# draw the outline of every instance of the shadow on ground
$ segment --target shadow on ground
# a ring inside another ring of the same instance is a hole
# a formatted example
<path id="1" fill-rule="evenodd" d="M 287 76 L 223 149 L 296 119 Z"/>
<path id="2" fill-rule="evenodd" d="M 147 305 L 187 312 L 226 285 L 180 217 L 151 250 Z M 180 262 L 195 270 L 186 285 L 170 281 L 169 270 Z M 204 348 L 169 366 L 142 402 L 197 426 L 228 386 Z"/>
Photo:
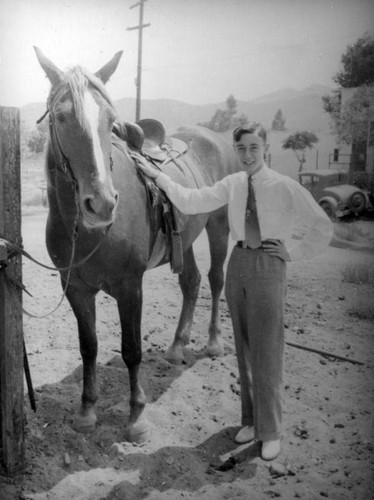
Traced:
<path id="1" fill-rule="evenodd" d="M 96 430 L 87 434 L 77 433 L 72 427 L 72 419 L 79 405 L 82 385 L 82 365 L 57 384 L 45 384 L 36 390 L 37 410 L 35 414 L 27 407 L 26 444 L 26 458 L 27 468 L 24 474 L 13 481 L 8 481 L 0 478 L 0 485 L 3 489 L 2 500 L 21 498 L 24 491 L 27 498 L 62 498 L 58 494 L 50 493 L 42 494 L 51 490 L 61 481 L 66 482 L 71 474 L 89 473 L 101 468 L 123 473 L 125 478 L 130 471 L 137 471 L 135 484 L 117 477 L 115 485 L 105 498 L 143 499 L 152 489 L 162 492 L 171 488 L 183 491 L 195 491 L 207 484 L 216 484 L 232 480 L 239 475 L 247 479 L 255 475 L 257 466 L 250 461 L 260 454 L 257 445 L 247 448 L 240 456 L 223 464 L 218 457 L 234 449 L 233 437 L 238 428 L 227 427 L 196 446 L 161 446 L 157 446 L 152 450 L 147 449 L 147 443 L 138 445 L 124 442 L 124 432 L 129 413 L 129 391 L 128 372 L 119 354 L 105 364 L 97 366 L 97 379 L 99 398 L 96 407 L 98 419 Z M 146 352 L 143 357 L 141 381 L 149 403 L 154 403 L 166 393 L 176 379 L 192 368 L 197 361 L 204 358 L 204 352 L 185 351 L 187 364 L 179 366 L 172 365 L 165 360 L 161 352 Z M 122 452 L 113 451 L 113 443 L 123 443 Z M 187 420 L 183 425 L 187 428 L 194 423 Z M 166 408 L 165 418 L 172 417 Z M 235 465 L 242 463 L 240 470 Z"/>

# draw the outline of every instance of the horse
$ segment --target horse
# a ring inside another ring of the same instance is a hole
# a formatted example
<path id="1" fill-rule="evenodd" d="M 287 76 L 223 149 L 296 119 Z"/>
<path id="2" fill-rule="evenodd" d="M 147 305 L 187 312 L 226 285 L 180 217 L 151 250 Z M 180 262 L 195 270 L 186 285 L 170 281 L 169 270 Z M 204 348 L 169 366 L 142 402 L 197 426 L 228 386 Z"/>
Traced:
<path id="1" fill-rule="evenodd" d="M 96 386 L 96 362 L 98 346 L 95 322 L 95 298 L 100 289 L 116 300 L 120 317 L 122 358 L 128 370 L 130 390 L 130 414 L 124 433 L 129 442 L 142 442 L 149 436 L 149 425 L 145 416 L 146 397 L 138 378 L 142 355 L 141 339 L 142 281 L 145 270 L 167 263 L 170 255 L 169 241 L 155 237 L 153 229 L 144 179 L 137 168 L 127 143 L 122 141 L 121 147 L 116 147 L 113 134 L 113 126 L 117 118 L 117 113 L 105 85 L 117 68 L 122 52 L 118 52 L 111 60 L 94 74 L 79 65 L 62 72 L 39 48 L 34 47 L 38 61 L 51 85 L 46 111 L 49 116 L 49 138 L 46 153 L 47 194 L 49 210 L 46 227 L 46 246 L 53 264 L 59 269 L 61 284 L 77 321 L 80 351 L 83 365 L 83 385 L 80 407 L 73 420 L 73 427 L 80 432 L 93 431 L 96 423 L 95 404 L 98 398 Z M 208 275 L 212 297 L 211 314 L 206 352 L 210 357 L 223 355 L 219 315 L 219 300 L 224 281 L 223 265 L 227 254 L 229 230 L 226 207 L 210 213 L 186 216 L 183 229 L 180 233 L 184 264 L 179 279 L 183 302 L 174 338 L 166 356 L 170 362 L 183 362 L 183 347 L 188 343 L 201 277 L 194 258 L 193 243 L 205 227 L 207 232 L 211 257 L 210 269 Z M 173 136 L 189 145 L 183 159 L 198 169 L 206 185 L 211 185 L 221 178 L 240 169 L 232 146 L 218 134 L 197 126 L 179 129 Z M 171 161 L 168 172 L 177 182 L 186 183 L 185 177 Z M 150 264 L 151 256 L 156 244 L 162 248 L 162 257 Z"/>

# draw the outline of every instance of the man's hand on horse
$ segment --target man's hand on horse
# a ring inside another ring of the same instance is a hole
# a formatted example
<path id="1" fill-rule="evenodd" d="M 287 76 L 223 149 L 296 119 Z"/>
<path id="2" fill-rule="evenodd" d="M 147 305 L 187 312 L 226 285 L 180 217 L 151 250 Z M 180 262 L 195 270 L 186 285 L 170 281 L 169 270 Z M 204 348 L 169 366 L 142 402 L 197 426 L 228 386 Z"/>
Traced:
<path id="1" fill-rule="evenodd" d="M 139 154 L 135 152 L 131 152 L 130 155 L 136 162 L 138 166 L 144 174 L 153 179 L 154 179 L 159 175 L 160 171 L 155 168 L 156 167 L 151 166 L 147 160 L 142 156 Z"/>

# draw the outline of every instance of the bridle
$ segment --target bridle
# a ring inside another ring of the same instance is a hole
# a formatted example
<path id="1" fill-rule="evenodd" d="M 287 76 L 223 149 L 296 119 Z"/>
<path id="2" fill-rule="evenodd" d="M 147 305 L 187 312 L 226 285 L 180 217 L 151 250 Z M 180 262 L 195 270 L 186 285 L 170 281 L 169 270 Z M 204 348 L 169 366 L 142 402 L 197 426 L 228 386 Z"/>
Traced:
<path id="1" fill-rule="evenodd" d="M 55 156 L 57 151 L 57 159 L 59 168 L 66 177 L 70 177 L 70 180 L 73 185 L 74 191 L 78 192 L 78 184 L 70 164 L 69 160 L 66 156 L 60 144 L 55 124 L 54 108 L 56 104 L 68 91 L 65 83 L 61 83 L 57 88 L 49 97 L 47 103 L 47 109 L 43 115 L 35 123 L 40 124 L 49 113 L 49 132 L 52 143 L 52 149 Z M 76 210 L 79 211 L 79 203 Z"/>
<path id="2" fill-rule="evenodd" d="M 68 89 L 66 89 L 66 83 L 62 82 L 50 95 L 47 102 L 47 108 L 44 114 L 35 123 L 40 124 L 49 113 L 49 131 L 52 142 L 52 148 L 55 155 L 57 148 L 58 164 L 59 168 L 65 176 L 70 177 L 71 183 L 73 184 L 74 190 L 78 191 L 78 184 L 68 158 L 63 151 L 58 136 L 55 124 L 54 108 L 59 100 L 63 98 L 68 93 Z M 113 170 L 113 158 L 110 154 L 110 169 Z"/>
<path id="3" fill-rule="evenodd" d="M 103 237 L 89 254 L 78 262 L 73 264 L 75 256 L 76 246 L 76 241 L 78 237 L 79 217 L 80 213 L 79 196 L 79 189 L 77 180 L 72 169 L 68 158 L 63 151 L 58 136 L 55 124 L 54 109 L 57 102 L 68 92 L 65 81 L 50 94 L 47 103 L 47 109 L 40 119 L 37 120 L 37 124 L 41 123 L 49 113 L 49 130 L 53 153 L 57 161 L 58 167 L 63 174 L 70 182 L 74 191 L 74 199 L 76 208 L 72 235 L 71 239 L 72 243 L 72 251 L 69 266 L 62 268 L 52 268 L 58 271 L 68 271 L 68 276 L 66 282 L 66 290 L 69 280 L 71 270 L 82 265 L 90 258 L 94 255 L 102 243 L 112 224 L 107 226 L 103 232 Z M 112 155 L 110 158 L 110 167 L 112 170 L 113 162 Z"/>
<path id="4" fill-rule="evenodd" d="M 8 241 L 6 243 L 9 250 L 14 254 L 19 253 L 25 256 L 35 263 L 46 269 L 62 272 L 67 272 L 67 275 L 61 298 L 57 305 L 52 310 L 45 314 L 41 315 L 36 315 L 31 313 L 24 309 L 22 303 L 19 302 L 18 297 L 14 294 L 15 300 L 24 313 L 31 317 L 40 319 L 47 317 L 55 312 L 61 305 L 66 294 L 70 281 L 71 271 L 81 266 L 91 258 L 96 252 L 103 242 L 105 237 L 111 226 L 107 226 L 103 232 L 103 236 L 94 248 L 82 259 L 74 264 L 76 248 L 76 243 L 78 236 L 78 226 L 80 210 L 79 201 L 78 184 L 70 165 L 69 161 L 62 149 L 58 139 L 58 135 L 54 124 L 53 107 L 51 104 L 57 102 L 57 97 L 61 97 L 67 93 L 62 91 L 62 85 L 49 97 L 47 104 L 47 109 L 41 118 L 36 121 L 39 125 L 49 113 L 49 128 L 52 144 L 53 152 L 56 153 L 54 145 L 57 145 L 59 158 L 59 165 L 60 169 L 65 176 L 70 179 L 73 186 L 74 192 L 76 210 L 71 238 L 72 244 L 72 251 L 68 266 L 60 268 L 46 265 L 38 261 L 22 248 Z M 111 168 L 112 166 L 112 158 L 111 160 Z M 11 286 L 10 290 L 14 290 Z"/>

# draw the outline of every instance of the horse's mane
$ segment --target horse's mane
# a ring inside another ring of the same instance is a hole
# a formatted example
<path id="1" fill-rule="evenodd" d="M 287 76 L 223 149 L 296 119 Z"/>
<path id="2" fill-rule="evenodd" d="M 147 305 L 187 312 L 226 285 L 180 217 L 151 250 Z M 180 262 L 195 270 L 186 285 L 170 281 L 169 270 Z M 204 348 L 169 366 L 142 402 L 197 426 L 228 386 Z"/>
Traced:
<path id="1" fill-rule="evenodd" d="M 53 112 L 54 105 L 70 91 L 76 116 L 82 127 L 84 127 L 83 98 L 86 89 L 91 87 L 98 91 L 99 93 L 110 106 L 113 110 L 114 108 L 113 103 L 104 85 L 99 78 L 94 75 L 81 66 L 75 66 L 65 73 L 63 79 L 56 87 L 52 87 L 47 104 L 49 110 Z"/>

